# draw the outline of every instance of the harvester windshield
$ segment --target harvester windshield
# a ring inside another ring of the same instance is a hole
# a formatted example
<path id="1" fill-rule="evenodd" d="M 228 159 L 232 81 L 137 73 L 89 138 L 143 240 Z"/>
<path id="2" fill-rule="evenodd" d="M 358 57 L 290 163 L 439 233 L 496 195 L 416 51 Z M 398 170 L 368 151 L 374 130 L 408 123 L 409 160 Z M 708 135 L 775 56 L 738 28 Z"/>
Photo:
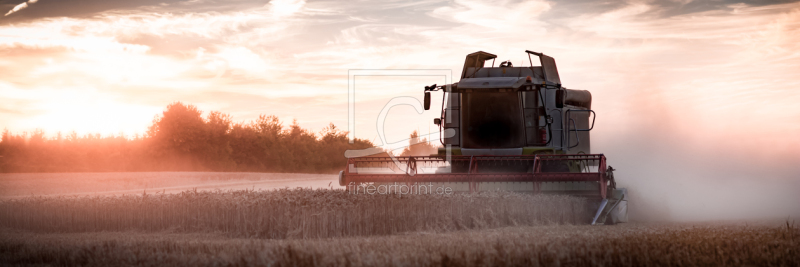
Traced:
<path id="1" fill-rule="evenodd" d="M 463 133 L 464 147 L 473 148 L 510 148 L 521 147 L 525 145 L 524 132 L 522 122 L 521 111 L 518 98 L 519 94 L 516 92 L 473 92 L 463 94 L 462 103 L 464 113 L 463 122 L 466 131 Z"/>

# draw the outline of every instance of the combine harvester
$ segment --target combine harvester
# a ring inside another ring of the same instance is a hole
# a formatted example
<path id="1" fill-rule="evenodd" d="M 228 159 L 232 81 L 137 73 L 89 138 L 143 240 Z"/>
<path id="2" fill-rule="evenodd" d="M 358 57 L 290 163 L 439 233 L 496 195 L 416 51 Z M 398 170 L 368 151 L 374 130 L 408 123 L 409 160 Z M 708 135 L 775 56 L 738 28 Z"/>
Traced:
<path id="1" fill-rule="evenodd" d="M 532 67 L 513 67 L 511 62 L 502 62 L 498 67 L 494 67 L 496 55 L 480 51 L 467 55 L 460 81 L 452 84 L 426 86 L 424 90 L 424 109 L 430 109 L 431 91 L 443 91 L 441 116 L 433 121 L 438 125 L 442 144 L 436 155 L 399 157 L 349 157 L 345 170 L 340 172 L 339 184 L 350 187 L 368 184 L 397 184 L 448 187 L 455 191 L 471 192 L 493 190 L 519 191 L 540 194 L 562 194 L 584 197 L 597 205 L 597 212 L 591 219 L 591 224 L 613 224 L 627 221 L 627 196 L 625 188 L 616 188 L 613 171 L 603 154 L 592 154 L 590 147 L 590 132 L 594 126 L 595 113 L 591 108 L 592 97 L 589 91 L 569 89 L 562 87 L 554 58 L 536 52 L 526 51 Z M 541 66 L 534 66 L 532 56 L 538 57 Z M 484 67 L 490 61 L 492 67 Z"/>

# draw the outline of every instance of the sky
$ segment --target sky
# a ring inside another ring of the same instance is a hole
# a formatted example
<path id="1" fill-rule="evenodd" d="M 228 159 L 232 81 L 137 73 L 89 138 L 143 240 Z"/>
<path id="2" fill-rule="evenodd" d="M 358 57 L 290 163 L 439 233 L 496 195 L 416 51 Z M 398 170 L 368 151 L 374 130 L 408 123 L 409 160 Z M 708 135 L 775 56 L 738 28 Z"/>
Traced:
<path id="1" fill-rule="evenodd" d="M 517 66 L 527 65 L 526 48 L 555 57 L 564 87 L 591 90 L 598 123 L 592 133 L 592 151 L 607 154 L 625 176 L 638 177 L 657 171 L 665 177 L 632 179 L 631 186 L 678 186 L 672 182 L 677 175 L 689 185 L 699 179 L 709 182 L 698 191 L 714 190 L 720 185 L 733 186 L 724 179 L 800 180 L 800 12 L 800 2 L 772 1 L 491 1 L 296 1 L 292 0 L 240 1 L 0 0 L 0 63 L 0 126 L 16 133 L 42 129 L 49 135 L 65 132 L 135 135 L 144 133 L 153 120 L 170 103 L 177 101 L 195 105 L 205 112 L 214 110 L 231 114 L 236 122 L 249 121 L 263 114 L 280 116 L 286 126 L 296 119 L 302 127 L 317 131 L 331 123 L 347 130 L 349 70 L 447 70 L 459 78 L 465 55 L 479 50 L 493 53 Z M 377 135 L 376 118 L 387 102 L 400 95 L 422 99 L 422 86 L 444 82 L 443 76 L 359 76 L 355 78 L 356 104 L 355 136 L 382 144 Z M 439 95 L 434 94 L 433 109 L 419 114 L 411 106 L 392 107 L 386 119 L 387 143 L 400 142 L 412 131 L 435 132 L 432 119 L 438 116 Z M 751 185 L 744 183 L 716 206 L 749 203 L 742 197 Z M 800 183 L 784 184 L 761 183 L 764 192 L 800 189 Z M 800 201 L 800 197 L 791 198 L 789 190 L 781 201 Z M 784 209 L 800 211 L 797 204 Z"/>

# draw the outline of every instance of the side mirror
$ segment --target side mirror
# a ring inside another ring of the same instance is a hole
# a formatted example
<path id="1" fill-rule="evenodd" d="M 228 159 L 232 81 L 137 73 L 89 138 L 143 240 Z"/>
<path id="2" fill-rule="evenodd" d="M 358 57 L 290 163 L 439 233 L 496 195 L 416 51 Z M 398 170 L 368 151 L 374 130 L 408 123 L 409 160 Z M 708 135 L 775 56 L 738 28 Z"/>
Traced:
<path id="1" fill-rule="evenodd" d="M 429 110 L 430 108 L 431 99 L 430 92 L 425 92 L 424 95 L 424 110 Z"/>

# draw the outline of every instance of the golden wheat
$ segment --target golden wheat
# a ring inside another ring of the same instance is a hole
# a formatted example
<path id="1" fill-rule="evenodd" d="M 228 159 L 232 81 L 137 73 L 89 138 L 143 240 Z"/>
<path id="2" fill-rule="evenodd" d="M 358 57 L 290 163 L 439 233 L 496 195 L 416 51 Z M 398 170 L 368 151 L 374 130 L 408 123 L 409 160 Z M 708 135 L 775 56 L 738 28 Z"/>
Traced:
<path id="1" fill-rule="evenodd" d="M 87 232 L 136 230 L 141 231 L 219 232 L 234 236 L 268 238 L 320 238 L 353 236 L 386 235 L 415 231 L 432 231 L 436 232 L 465 229 L 478 229 L 517 225 L 563 224 L 580 224 L 588 222 L 592 212 L 589 201 L 578 197 L 534 195 L 505 192 L 486 192 L 478 194 L 428 195 L 356 195 L 340 190 L 283 189 L 271 191 L 254 191 L 250 190 L 206 192 L 188 191 L 177 194 L 145 194 L 133 196 L 55 197 L 31 197 L 0 202 L 0 227 L 38 232 Z"/>
<path id="2" fill-rule="evenodd" d="M 635 223 L 612 226 L 562 225 L 506 227 L 497 229 L 472 230 L 438 233 L 421 232 L 387 236 L 316 239 L 277 239 L 229 238 L 219 234 L 176 233 L 166 232 L 153 233 L 121 232 L 48 234 L 0 230 L 0 265 L 111 266 L 368 266 L 798 266 L 800 262 L 800 231 L 793 225 L 777 227 L 766 225 L 749 225 L 725 223 L 683 224 L 647 224 Z"/>
<path id="3" fill-rule="evenodd" d="M 614 226 L 583 226 L 591 212 L 588 200 L 574 197 L 518 194 L 506 192 L 486 192 L 478 194 L 434 195 L 352 195 L 340 190 L 296 190 L 250 191 L 185 192 L 173 195 L 160 194 L 114 197 L 32 197 L 0 202 L 0 265 L 163 266 L 475 266 L 707 266 L 715 265 L 747 266 L 797 266 L 800 262 L 800 229 L 788 222 L 782 227 L 725 223 L 679 224 L 626 224 Z"/>

